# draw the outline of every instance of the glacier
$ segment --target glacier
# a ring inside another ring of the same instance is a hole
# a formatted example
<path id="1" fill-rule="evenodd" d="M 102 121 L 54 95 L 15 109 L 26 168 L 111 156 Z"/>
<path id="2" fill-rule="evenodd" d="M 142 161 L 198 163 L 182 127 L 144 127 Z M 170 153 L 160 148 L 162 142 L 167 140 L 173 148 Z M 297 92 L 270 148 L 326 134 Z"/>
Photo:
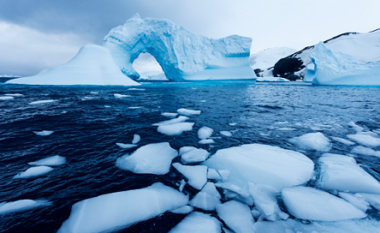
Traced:
<path id="1" fill-rule="evenodd" d="M 380 85 L 380 62 L 375 62 L 363 63 L 353 56 L 329 49 L 324 43 L 321 42 L 315 46 L 314 50 L 310 56 L 314 66 L 308 65 L 305 80 L 317 85 L 364 85 L 375 86 Z"/>
<path id="2" fill-rule="evenodd" d="M 124 24 L 114 28 L 104 37 L 103 46 L 109 49 L 116 63 L 124 74 L 133 79 L 137 80 L 140 76 L 136 70 L 131 66 L 141 53 L 149 53 L 155 58 L 162 68 L 167 79 L 174 81 L 226 80 L 246 80 L 248 79 L 255 80 L 253 71 L 250 66 L 249 61 L 250 51 L 252 39 L 250 38 L 234 35 L 219 39 L 210 39 L 206 37 L 192 33 L 183 27 L 176 24 L 168 20 L 149 18 L 141 19 L 138 12 Z"/>
<path id="3" fill-rule="evenodd" d="M 101 46 L 95 45 L 84 45 L 72 59 L 65 64 L 43 70 L 36 75 L 32 76 L 14 79 L 8 81 L 5 83 L 12 84 L 39 85 L 113 85 L 130 86 L 141 85 L 122 74 L 114 61 L 109 50 Z"/>

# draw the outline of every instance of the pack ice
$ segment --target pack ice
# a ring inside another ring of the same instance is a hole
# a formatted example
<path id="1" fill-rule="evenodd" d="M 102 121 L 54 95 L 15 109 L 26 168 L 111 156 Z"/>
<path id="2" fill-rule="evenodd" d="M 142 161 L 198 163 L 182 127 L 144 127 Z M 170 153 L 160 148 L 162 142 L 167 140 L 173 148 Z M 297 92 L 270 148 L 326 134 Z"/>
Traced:
<path id="1" fill-rule="evenodd" d="M 177 209 L 188 203 L 188 197 L 172 188 L 160 183 L 156 183 L 151 186 L 145 188 L 107 194 L 102 195 L 75 203 L 72 207 L 69 218 L 63 224 L 57 233 L 64 233 L 68 232 L 73 233 L 112 232 L 125 228 L 139 222 L 153 218 L 167 211 Z"/>
<path id="2" fill-rule="evenodd" d="M 167 79 L 175 81 L 218 80 L 243 79 L 254 79 L 254 75 L 249 63 L 249 58 L 252 38 L 243 37 L 235 35 L 220 39 L 210 39 L 201 35 L 197 35 L 174 23 L 168 20 L 148 18 L 141 19 L 139 14 L 135 14 L 131 19 L 127 20 L 125 24 L 114 28 L 104 38 L 103 46 L 110 50 L 115 61 L 122 72 L 132 79 L 137 79 L 141 76 L 134 69 L 132 65 L 135 59 L 142 53 L 148 52 L 155 58 L 162 68 Z"/>
<path id="3" fill-rule="evenodd" d="M 380 71 L 380 61 L 376 62 L 364 63 L 350 55 L 331 50 L 322 42 L 315 46 L 313 53 L 310 56 L 314 66 L 307 66 L 307 70 L 305 80 L 320 85 L 380 85 L 380 77 L 378 74 Z"/>
<path id="4" fill-rule="evenodd" d="M 14 79 L 8 81 L 5 83 L 16 84 L 41 85 L 117 85 L 130 86 L 139 85 L 138 83 L 123 75 L 115 63 L 109 50 L 101 46 L 95 45 L 84 45 L 72 59 L 65 64 L 43 70 L 38 74 L 33 76 Z"/>
<path id="5" fill-rule="evenodd" d="M 227 178 L 222 180 L 236 185 L 248 191 L 248 182 L 255 184 L 263 184 L 271 186 L 281 191 L 284 188 L 305 183 L 310 179 L 314 168 L 314 163 L 307 157 L 299 152 L 283 149 L 278 147 L 259 144 L 247 144 L 241 146 L 218 150 L 213 156 L 203 163 L 209 167 L 218 170 L 220 174 L 222 170 L 226 170 L 230 172 Z"/>
<path id="6" fill-rule="evenodd" d="M 289 140 L 292 143 L 303 149 L 313 150 L 326 152 L 330 150 L 331 148 L 331 144 L 330 140 L 321 133 L 317 132 L 318 133 L 310 133 L 302 135 L 303 136 L 293 138 Z"/>
<path id="7" fill-rule="evenodd" d="M 190 214 L 183 220 L 172 229 L 168 232 L 171 233 L 220 233 L 221 231 L 221 223 L 215 218 L 210 216 L 210 215 L 198 212 L 194 212 Z"/>

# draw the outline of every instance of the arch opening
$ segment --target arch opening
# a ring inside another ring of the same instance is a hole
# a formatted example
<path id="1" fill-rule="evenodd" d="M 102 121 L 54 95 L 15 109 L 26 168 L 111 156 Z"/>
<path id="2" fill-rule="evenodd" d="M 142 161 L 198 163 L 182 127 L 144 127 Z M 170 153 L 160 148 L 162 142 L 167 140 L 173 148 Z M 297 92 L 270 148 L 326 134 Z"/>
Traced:
<path id="1" fill-rule="evenodd" d="M 155 58 L 154 56 L 147 52 L 143 53 L 140 53 L 137 58 L 133 61 L 132 66 L 135 71 L 141 76 L 138 80 L 157 81 L 169 81 L 166 77 L 162 68 Z"/>

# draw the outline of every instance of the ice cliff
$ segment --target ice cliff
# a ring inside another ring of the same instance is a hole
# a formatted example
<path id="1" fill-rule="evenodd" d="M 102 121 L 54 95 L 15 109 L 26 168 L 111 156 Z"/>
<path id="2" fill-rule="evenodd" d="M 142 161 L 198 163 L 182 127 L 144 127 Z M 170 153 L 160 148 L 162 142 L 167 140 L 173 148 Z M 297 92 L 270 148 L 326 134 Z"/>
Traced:
<path id="1" fill-rule="evenodd" d="M 103 46 L 110 50 L 115 61 L 124 74 L 133 79 L 138 79 L 140 75 L 132 67 L 133 61 L 142 53 L 148 52 L 155 58 L 162 68 L 167 78 L 173 81 L 218 80 L 245 79 L 254 79 L 254 74 L 249 64 L 249 59 L 251 43 L 251 38 L 234 35 L 220 39 L 210 39 L 201 35 L 197 35 L 178 25 L 168 20 L 148 18 L 142 19 L 137 13 L 123 25 L 113 28 L 104 39 Z"/>
<path id="2" fill-rule="evenodd" d="M 363 63 L 353 56 L 328 49 L 322 41 L 314 47 L 314 50 L 310 57 L 314 65 L 308 65 L 305 80 L 312 82 L 313 84 L 324 85 L 380 85 L 380 62 L 375 62 Z"/>
<path id="3" fill-rule="evenodd" d="M 33 76 L 14 79 L 8 81 L 5 83 L 16 84 L 43 85 L 119 85 L 128 86 L 139 85 L 138 83 L 123 75 L 115 63 L 109 50 L 101 46 L 95 45 L 84 45 L 72 59 L 65 64 L 43 70 L 38 74 Z"/>

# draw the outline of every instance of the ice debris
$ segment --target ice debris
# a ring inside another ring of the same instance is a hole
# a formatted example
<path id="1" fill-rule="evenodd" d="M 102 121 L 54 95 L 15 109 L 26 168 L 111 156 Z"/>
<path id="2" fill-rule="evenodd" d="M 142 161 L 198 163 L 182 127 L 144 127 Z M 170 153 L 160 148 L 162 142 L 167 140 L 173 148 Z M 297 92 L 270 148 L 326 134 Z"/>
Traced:
<path id="1" fill-rule="evenodd" d="M 213 133 L 213 129 L 209 128 L 209 127 L 204 126 L 202 127 L 198 130 L 198 138 L 202 140 L 203 139 L 205 139 L 209 138 L 212 134 Z"/>
<path id="2" fill-rule="evenodd" d="M 201 111 L 202 110 L 194 110 L 182 108 L 180 109 L 178 109 L 177 112 L 182 115 L 189 116 L 196 115 L 200 115 Z"/>
<path id="3" fill-rule="evenodd" d="M 37 167 L 32 167 L 23 172 L 20 173 L 14 176 L 13 178 L 17 179 L 18 178 L 33 178 L 44 175 L 52 171 L 54 169 L 48 166 L 35 166 Z"/>
<path id="4" fill-rule="evenodd" d="M 293 138 L 289 140 L 292 143 L 303 149 L 313 150 L 327 152 L 331 149 L 331 144 L 330 140 L 321 133 L 317 132 L 318 133 L 310 133 L 302 135 L 303 136 Z"/>
<path id="5" fill-rule="evenodd" d="M 196 194 L 192 200 L 188 203 L 192 206 L 208 211 L 213 211 L 217 205 L 221 203 L 220 201 L 221 197 L 214 184 L 215 183 L 208 182 L 202 189 L 199 193 Z"/>
<path id="6" fill-rule="evenodd" d="M 380 138 L 374 137 L 370 135 L 363 133 L 356 133 L 358 134 L 353 134 L 347 135 L 347 137 L 365 146 L 370 147 L 375 147 L 380 146 Z"/>
<path id="7" fill-rule="evenodd" d="M 375 156 L 380 157 L 380 151 L 376 151 L 370 148 L 368 148 L 361 146 L 357 146 L 352 149 L 351 153 L 365 155 Z"/>
<path id="8" fill-rule="evenodd" d="M 4 202 L 0 203 L 0 215 L 21 212 L 37 208 L 40 208 L 52 205 L 52 203 L 48 201 L 44 200 L 38 200 L 22 199 L 24 200 L 19 200 L 11 202 Z"/>
<path id="9" fill-rule="evenodd" d="M 116 93 L 113 95 L 117 98 L 121 98 L 130 97 L 130 95 L 125 95 Z"/>
<path id="10" fill-rule="evenodd" d="M 163 116 L 173 118 L 177 116 L 179 114 L 177 113 L 173 113 L 165 112 L 160 114 L 163 115 Z"/>
<path id="11" fill-rule="evenodd" d="M 0 96 L 0 100 L 12 100 L 15 98 L 12 96 Z"/>
<path id="12" fill-rule="evenodd" d="M 229 131 L 220 131 L 220 135 L 221 134 L 227 137 L 231 137 L 232 135 L 233 134 Z"/>
<path id="13" fill-rule="evenodd" d="M 354 145 L 355 143 L 346 139 L 341 138 L 337 137 L 333 137 L 333 135 L 331 138 L 336 141 L 347 145 L 350 146 L 350 145 Z"/>
<path id="14" fill-rule="evenodd" d="M 166 125 L 160 125 L 157 129 L 157 131 L 163 134 L 170 136 L 176 136 L 181 134 L 185 131 L 191 131 L 194 124 L 195 123 L 187 122 L 180 122 L 182 123 L 177 123 Z"/>
<path id="15" fill-rule="evenodd" d="M 66 158 L 62 156 L 56 155 L 55 156 L 51 156 L 34 162 L 30 162 L 27 164 L 31 165 L 46 166 L 57 166 L 62 165 L 66 163 Z"/>
<path id="16" fill-rule="evenodd" d="M 183 175 L 188 179 L 188 184 L 195 188 L 196 189 L 201 190 L 207 181 L 207 166 L 200 165 L 194 166 L 188 166 L 182 165 L 179 163 L 173 163 L 173 167 L 175 168 Z"/>
<path id="17" fill-rule="evenodd" d="M 136 144 L 127 144 L 121 143 L 117 143 L 115 144 L 121 148 L 126 149 L 128 149 L 133 148 L 137 146 Z"/>
<path id="18" fill-rule="evenodd" d="M 357 208 L 363 211 L 364 213 L 369 208 L 369 204 L 366 200 L 365 202 L 365 197 L 359 194 L 353 194 L 342 192 L 341 193 L 340 191 L 339 196 L 345 200 L 350 203 Z"/>
<path id="19" fill-rule="evenodd" d="M 196 148 L 194 149 L 184 153 L 181 155 L 181 159 L 182 163 L 187 164 L 192 163 L 201 162 L 205 161 L 208 157 L 210 153 L 207 151 L 203 149 L 200 149 Z"/>
<path id="20" fill-rule="evenodd" d="M 154 123 L 153 126 L 160 126 L 173 124 L 183 122 L 189 119 L 188 117 L 184 116 L 178 116 L 180 117 L 169 120 L 157 123 Z"/>
<path id="21" fill-rule="evenodd" d="M 217 206 L 216 209 L 218 216 L 224 221 L 227 226 L 235 232 L 244 233 L 254 233 L 254 220 L 251 214 L 250 210 L 248 206 L 236 201 L 233 201 L 233 200 Z"/>
<path id="22" fill-rule="evenodd" d="M 41 131 L 33 131 L 36 135 L 43 136 L 48 136 L 54 133 L 54 131 L 50 131 L 45 130 Z"/>
<path id="23" fill-rule="evenodd" d="M 34 101 L 28 104 L 33 105 L 41 104 L 52 103 L 56 101 L 57 100 L 42 100 L 38 101 Z"/>
<path id="24" fill-rule="evenodd" d="M 221 223 L 215 218 L 210 216 L 210 215 L 198 212 L 194 212 L 190 214 L 178 224 L 173 228 L 168 232 L 170 233 L 221 233 Z"/>
<path id="25" fill-rule="evenodd" d="M 141 138 L 140 135 L 136 134 L 134 134 L 132 142 L 132 144 L 138 144 L 136 143 L 140 142 Z"/>
<path id="26" fill-rule="evenodd" d="M 212 144 L 216 142 L 212 139 L 203 139 L 197 142 L 200 144 Z"/>

